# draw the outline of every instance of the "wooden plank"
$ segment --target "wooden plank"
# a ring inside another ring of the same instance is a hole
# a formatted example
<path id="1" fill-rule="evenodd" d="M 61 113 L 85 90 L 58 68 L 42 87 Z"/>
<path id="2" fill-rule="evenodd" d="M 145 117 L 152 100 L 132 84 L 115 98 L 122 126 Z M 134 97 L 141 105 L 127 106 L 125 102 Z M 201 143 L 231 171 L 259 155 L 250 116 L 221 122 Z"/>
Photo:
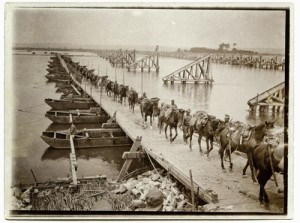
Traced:
<path id="1" fill-rule="evenodd" d="M 71 85 L 74 90 L 74 92 L 75 90 L 77 94 L 80 95 L 81 95 L 81 94 L 76 87 L 72 84 Z"/>
<path id="2" fill-rule="evenodd" d="M 70 136 L 70 142 L 71 148 L 71 152 L 75 154 L 75 148 L 73 138 L 75 136 L 71 135 Z"/>
<path id="3" fill-rule="evenodd" d="M 72 175 L 73 185 L 76 187 L 78 183 L 77 180 L 76 167 L 73 162 L 72 159 L 72 153 L 70 153 L 70 159 L 71 171 Z"/>
<path id="4" fill-rule="evenodd" d="M 257 102 L 262 102 L 260 101 L 264 100 L 272 95 L 277 92 L 284 89 L 285 87 L 285 82 L 283 82 L 273 87 L 262 93 L 257 96 L 254 97 L 248 101 L 248 105 L 250 106 L 254 106 Z"/>
<path id="5" fill-rule="evenodd" d="M 126 174 L 132 162 L 132 159 L 126 159 L 125 163 L 124 163 L 122 168 L 117 179 L 117 182 L 121 181 Z M 132 146 L 130 150 L 130 152 L 135 152 L 139 149 L 141 145 L 141 141 L 142 137 L 137 137 Z"/>
<path id="6" fill-rule="evenodd" d="M 143 152 L 124 152 L 122 156 L 123 159 L 138 159 L 143 158 L 145 157 L 145 153 Z"/>

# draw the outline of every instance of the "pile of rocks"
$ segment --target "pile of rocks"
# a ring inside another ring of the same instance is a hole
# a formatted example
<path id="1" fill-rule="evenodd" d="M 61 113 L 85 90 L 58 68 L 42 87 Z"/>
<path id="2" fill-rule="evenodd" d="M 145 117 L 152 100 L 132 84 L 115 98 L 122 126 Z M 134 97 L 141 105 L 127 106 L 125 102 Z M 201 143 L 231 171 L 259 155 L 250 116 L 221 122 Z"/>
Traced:
<path id="1" fill-rule="evenodd" d="M 179 189 L 177 183 L 165 175 L 163 177 L 164 170 L 157 170 L 159 171 L 151 170 L 153 171 L 148 171 L 140 175 L 131 178 L 121 184 L 120 184 L 118 188 L 112 191 L 113 193 L 120 194 L 131 191 L 130 192 L 134 197 L 133 202 L 130 208 L 134 210 L 137 208 L 143 207 L 145 204 L 145 198 L 150 189 L 157 188 L 163 193 L 164 197 L 163 206 L 162 211 L 190 211 L 190 204 L 187 199 L 187 197 Z"/>
<path id="2" fill-rule="evenodd" d="M 12 205 L 11 209 L 14 210 L 32 210 L 31 200 L 30 198 L 31 192 L 33 189 L 33 187 L 29 187 L 26 191 L 22 192 L 21 188 L 17 187 L 13 187 L 11 193 L 11 203 Z"/>

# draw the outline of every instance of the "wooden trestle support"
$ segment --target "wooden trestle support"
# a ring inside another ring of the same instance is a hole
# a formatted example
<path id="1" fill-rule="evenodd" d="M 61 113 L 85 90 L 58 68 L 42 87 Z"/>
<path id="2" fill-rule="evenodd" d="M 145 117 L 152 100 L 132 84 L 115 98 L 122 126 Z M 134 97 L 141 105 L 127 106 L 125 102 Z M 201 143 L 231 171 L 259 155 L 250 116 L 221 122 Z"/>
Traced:
<path id="1" fill-rule="evenodd" d="M 179 69 L 164 77 L 162 79 L 165 83 L 169 82 L 172 84 L 176 82 L 179 82 L 183 84 L 188 83 L 196 83 L 194 84 L 202 83 L 209 84 L 213 82 L 213 79 L 211 73 L 210 62 L 212 54 L 208 54 Z"/>
<path id="2" fill-rule="evenodd" d="M 142 72 L 147 69 L 149 73 L 151 69 L 155 69 L 157 73 L 159 70 L 159 53 L 157 52 L 151 54 L 136 61 L 135 62 L 128 65 L 127 66 L 128 71 L 132 70 L 131 69 L 135 70 L 138 68 L 140 68 Z"/>
<path id="3" fill-rule="evenodd" d="M 256 110 L 258 108 L 259 111 L 262 111 L 269 110 L 271 107 L 274 112 L 277 111 L 283 110 L 283 109 L 285 105 L 285 82 L 283 82 L 279 84 L 260 94 L 258 94 L 247 102 L 249 106 L 252 111 Z"/>

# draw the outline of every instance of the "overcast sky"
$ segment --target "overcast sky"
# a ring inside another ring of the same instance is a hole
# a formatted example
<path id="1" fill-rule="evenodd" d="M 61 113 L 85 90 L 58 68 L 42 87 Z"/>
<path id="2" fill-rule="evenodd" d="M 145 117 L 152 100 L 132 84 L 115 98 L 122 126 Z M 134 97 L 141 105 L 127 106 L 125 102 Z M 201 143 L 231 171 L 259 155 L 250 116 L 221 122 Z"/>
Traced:
<path id="1" fill-rule="evenodd" d="M 201 10 L 161 10 L 139 9 L 135 10 L 129 9 L 18 9 L 14 11 L 14 42 L 22 44 L 39 43 L 37 44 L 50 43 L 85 45 L 126 45 L 153 46 L 157 45 L 171 47 L 206 47 L 217 48 L 220 43 L 237 43 L 237 48 L 284 48 L 285 40 L 285 12 L 281 11 L 273 11 Z"/>

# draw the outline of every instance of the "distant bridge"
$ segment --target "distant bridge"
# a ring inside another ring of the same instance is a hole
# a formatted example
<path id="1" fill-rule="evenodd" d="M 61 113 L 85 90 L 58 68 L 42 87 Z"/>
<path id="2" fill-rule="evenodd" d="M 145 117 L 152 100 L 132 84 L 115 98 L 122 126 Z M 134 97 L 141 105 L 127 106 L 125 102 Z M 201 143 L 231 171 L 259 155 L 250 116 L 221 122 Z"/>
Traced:
<path id="1" fill-rule="evenodd" d="M 171 84 L 175 82 L 179 82 L 183 84 L 188 83 L 196 83 L 194 84 L 201 83 L 212 83 L 213 79 L 211 73 L 210 62 L 212 54 L 208 54 L 179 69 L 164 77 L 162 79 L 165 83 L 170 82 Z"/>

